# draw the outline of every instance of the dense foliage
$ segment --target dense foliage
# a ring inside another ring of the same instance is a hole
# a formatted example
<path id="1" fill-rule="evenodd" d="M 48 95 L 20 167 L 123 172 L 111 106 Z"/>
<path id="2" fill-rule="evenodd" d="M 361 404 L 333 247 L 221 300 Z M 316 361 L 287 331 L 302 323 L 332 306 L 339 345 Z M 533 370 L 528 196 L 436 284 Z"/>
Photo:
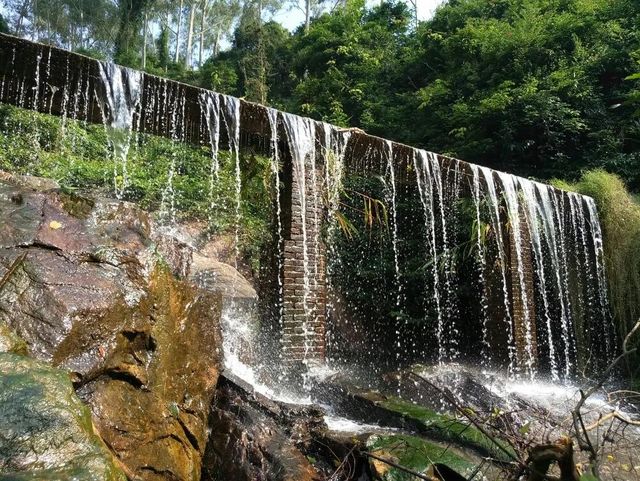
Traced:
<path id="1" fill-rule="evenodd" d="M 623 339 L 640 317 L 640 206 L 628 191 L 619 177 L 598 169 L 585 172 L 577 183 L 571 184 L 560 181 L 555 181 L 556 186 L 593 197 L 597 204 L 606 241 L 604 245 L 609 291 L 609 300 L 619 333 L 620 338 Z M 640 382 L 640 357 L 636 356 L 627 363 L 629 374 Z"/>
<path id="2" fill-rule="evenodd" d="M 134 201 L 159 216 L 174 216 L 177 221 L 195 220 L 207 223 L 210 234 L 232 234 L 235 229 L 236 216 L 235 159 L 227 152 L 221 152 L 219 158 L 221 168 L 218 180 L 210 191 L 210 170 L 211 158 L 209 149 L 178 143 L 159 137 L 140 135 L 133 137 L 127 163 L 128 185 L 124 193 L 125 200 Z M 63 189 L 76 192 L 103 193 L 111 197 L 115 181 L 122 185 L 121 168 L 118 179 L 114 179 L 114 159 L 109 149 L 106 129 L 100 125 L 88 125 L 68 120 L 65 124 L 60 118 L 0 105 L 0 170 L 55 179 Z M 267 159 L 254 155 L 241 155 L 242 176 L 240 242 L 241 253 L 254 268 L 258 267 L 260 250 L 270 239 L 271 204 L 269 194 L 271 165 Z M 172 189 L 168 190 L 172 162 L 175 166 Z M 211 203 L 215 204 L 215 217 L 211 216 Z"/>
<path id="3" fill-rule="evenodd" d="M 640 3 L 634 0 L 447 0 L 437 10 L 433 18 L 416 23 L 411 1 L 395 0 L 365 4 L 365 0 L 341 1 L 331 8 L 330 3 L 318 0 L 223 0 L 179 0 L 132 0 L 89 2 L 74 0 L 43 0 L 36 2 L 3 0 L 10 32 L 147 69 L 156 73 L 342 125 L 355 126 L 378 135 L 497 168 L 541 178 L 577 176 L 582 168 L 601 167 L 620 175 L 634 189 L 640 188 L 640 118 L 638 114 L 640 57 Z M 273 13 L 297 7 L 310 19 L 292 34 L 270 17 Z"/>
<path id="4" fill-rule="evenodd" d="M 640 126 L 637 115 L 638 79 L 631 75 L 638 70 L 640 55 L 640 3 L 633 0 L 451 0 L 438 9 L 434 17 L 414 28 L 410 10 L 401 2 L 387 2 L 371 11 L 355 0 L 346 8 L 318 17 L 311 25 L 309 32 L 299 31 L 291 36 L 274 34 L 274 25 L 249 34 L 255 45 L 235 40 L 231 50 L 209 61 L 203 72 L 203 84 L 281 107 L 338 124 L 361 127 L 368 132 L 517 173 L 543 178 L 577 175 L 582 168 L 599 166 L 619 174 L 635 188 L 640 187 Z M 261 53 L 267 71 L 248 77 L 243 64 L 254 60 L 262 37 L 270 46 Z M 236 39 L 248 35 L 244 22 L 236 30 Z"/>

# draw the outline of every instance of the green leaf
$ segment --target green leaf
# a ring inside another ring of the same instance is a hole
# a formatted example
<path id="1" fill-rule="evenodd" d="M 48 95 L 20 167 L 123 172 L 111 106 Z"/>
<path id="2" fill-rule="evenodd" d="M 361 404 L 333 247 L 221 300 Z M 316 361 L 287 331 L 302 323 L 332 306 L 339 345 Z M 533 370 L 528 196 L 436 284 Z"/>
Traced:
<path id="1" fill-rule="evenodd" d="M 597 477 L 589 473 L 586 473 L 580 476 L 580 481 L 601 481 Z"/>

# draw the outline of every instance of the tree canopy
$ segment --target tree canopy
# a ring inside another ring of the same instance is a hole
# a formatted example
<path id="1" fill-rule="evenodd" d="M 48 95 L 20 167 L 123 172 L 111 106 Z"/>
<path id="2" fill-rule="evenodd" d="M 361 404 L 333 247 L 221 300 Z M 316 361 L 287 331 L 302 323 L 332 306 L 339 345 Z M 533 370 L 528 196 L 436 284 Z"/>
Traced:
<path id="1" fill-rule="evenodd" d="M 120 0 L 116 2 L 77 0 L 4 1 L 8 31 L 104 58 L 114 58 L 121 63 L 344 126 L 356 126 L 371 133 L 515 173 L 543 178 L 576 177 L 583 168 L 601 167 L 619 174 L 635 189 L 640 189 L 640 22 L 640 2 L 632 0 L 450 0 L 438 8 L 430 20 L 416 22 L 414 1 L 389 0 L 367 7 L 364 0 L 334 2 L 265 0 Z M 295 33 L 273 20 L 272 13 L 295 8 L 305 14 Z"/>

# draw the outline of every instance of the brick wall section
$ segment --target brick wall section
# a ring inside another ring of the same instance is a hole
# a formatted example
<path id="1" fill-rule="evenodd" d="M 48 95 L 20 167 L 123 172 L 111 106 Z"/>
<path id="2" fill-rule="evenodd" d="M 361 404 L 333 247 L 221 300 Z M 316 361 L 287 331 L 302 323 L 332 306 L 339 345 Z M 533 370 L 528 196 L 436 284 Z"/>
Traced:
<path id="1" fill-rule="evenodd" d="M 521 293 L 520 278 L 518 270 L 518 265 L 515 247 L 515 239 L 512 231 L 509 235 L 509 244 L 511 257 L 510 268 L 512 303 L 512 314 L 515 330 L 515 340 L 517 368 L 524 373 L 527 365 L 527 351 L 525 313 L 525 305 Z M 528 318 L 534 362 L 533 367 L 537 367 L 537 337 L 535 321 L 536 317 L 535 310 L 535 291 L 533 267 L 533 255 L 531 249 L 530 235 L 524 213 L 520 212 L 522 266 L 524 274 L 524 289 L 527 295 Z"/>
<path id="2" fill-rule="evenodd" d="M 322 203 L 321 182 L 322 177 L 320 171 L 316 172 L 315 186 L 313 171 L 310 167 L 306 169 L 305 177 L 306 189 L 307 274 L 308 284 L 305 303 L 305 271 L 302 208 L 299 190 L 298 173 L 294 164 L 293 168 L 291 196 L 291 222 L 288 238 L 284 241 L 283 304 L 284 310 L 282 340 L 283 357 L 286 367 L 290 368 L 301 363 L 320 363 L 325 360 L 326 350 L 325 334 L 326 330 L 326 278 L 325 247 L 319 235 L 324 216 Z"/>

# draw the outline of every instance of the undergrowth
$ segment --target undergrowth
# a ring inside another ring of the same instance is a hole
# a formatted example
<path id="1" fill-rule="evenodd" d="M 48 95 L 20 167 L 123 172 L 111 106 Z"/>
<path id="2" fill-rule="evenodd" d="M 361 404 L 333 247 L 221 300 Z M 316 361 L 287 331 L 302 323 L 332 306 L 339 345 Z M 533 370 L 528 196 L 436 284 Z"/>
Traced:
<path id="1" fill-rule="evenodd" d="M 173 202 L 176 221 L 198 220 L 207 222 L 209 232 L 214 235 L 232 234 L 236 229 L 235 160 L 226 150 L 219 153 L 220 176 L 210 189 L 211 154 L 208 146 L 194 146 L 159 137 L 134 133 L 131 137 L 130 148 L 127 160 L 128 184 L 122 196 L 123 200 L 134 201 L 145 209 L 156 213 L 171 210 L 168 181 L 172 163 L 176 166 L 173 181 Z M 93 125 L 29 111 L 6 105 L 0 105 L 0 169 L 19 174 L 26 174 L 55 179 L 65 191 L 113 196 L 115 184 L 122 185 L 123 179 L 121 171 L 114 177 L 114 157 L 109 147 L 106 129 L 101 125 Z M 269 239 L 270 205 L 270 160 L 261 156 L 244 154 L 240 156 L 242 179 L 240 223 L 240 247 L 242 255 L 257 269 L 260 246 Z"/>
<path id="2" fill-rule="evenodd" d="M 620 177 L 600 169 L 585 171 L 580 179 L 573 184 L 561 181 L 554 181 L 554 186 L 593 197 L 597 205 L 603 230 L 605 262 L 609 288 L 609 299 L 620 341 L 629 332 L 640 316 L 640 205 L 628 190 Z M 640 370 L 639 365 L 640 355 L 628 361 L 628 373 L 634 383 L 640 384 Z"/>

